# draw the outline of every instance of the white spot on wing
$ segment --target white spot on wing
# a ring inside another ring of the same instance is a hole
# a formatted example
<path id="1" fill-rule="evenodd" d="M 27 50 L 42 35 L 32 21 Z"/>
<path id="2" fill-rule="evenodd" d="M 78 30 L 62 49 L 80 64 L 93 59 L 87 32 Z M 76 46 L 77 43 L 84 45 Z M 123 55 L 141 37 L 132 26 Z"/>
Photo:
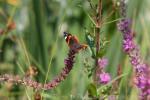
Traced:
<path id="1" fill-rule="evenodd" d="M 67 36 L 65 36 L 65 41 L 67 38 Z"/>

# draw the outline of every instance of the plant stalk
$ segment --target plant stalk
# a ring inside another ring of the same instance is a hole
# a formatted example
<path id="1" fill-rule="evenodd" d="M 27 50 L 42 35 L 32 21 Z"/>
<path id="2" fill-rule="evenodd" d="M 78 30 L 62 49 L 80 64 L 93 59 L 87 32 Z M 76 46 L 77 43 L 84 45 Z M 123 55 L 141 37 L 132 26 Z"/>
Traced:
<path id="1" fill-rule="evenodd" d="M 96 30 L 96 58 L 95 69 L 94 82 L 97 83 L 97 79 L 98 67 L 98 55 L 100 48 L 100 32 L 101 28 L 100 30 L 101 26 L 102 14 L 102 0 L 99 0 L 98 5 L 97 11 L 98 9 L 96 16 L 96 28 L 95 26 Z"/>

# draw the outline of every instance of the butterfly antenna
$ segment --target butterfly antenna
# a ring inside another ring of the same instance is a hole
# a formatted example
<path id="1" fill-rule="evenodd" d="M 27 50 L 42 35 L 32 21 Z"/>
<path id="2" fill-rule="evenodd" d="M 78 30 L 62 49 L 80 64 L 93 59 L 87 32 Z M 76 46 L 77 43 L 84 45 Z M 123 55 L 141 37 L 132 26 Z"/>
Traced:
<path id="1" fill-rule="evenodd" d="M 66 32 L 62 33 L 64 34 L 64 38 L 65 37 L 69 34 Z"/>

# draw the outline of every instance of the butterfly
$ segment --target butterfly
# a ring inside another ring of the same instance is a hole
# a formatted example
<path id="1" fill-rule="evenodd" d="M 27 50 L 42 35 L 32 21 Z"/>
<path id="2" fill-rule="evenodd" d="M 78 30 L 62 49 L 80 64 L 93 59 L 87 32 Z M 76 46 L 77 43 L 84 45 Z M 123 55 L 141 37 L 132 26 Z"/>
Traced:
<path id="1" fill-rule="evenodd" d="M 85 44 L 80 44 L 78 38 L 76 36 L 69 34 L 71 33 L 64 32 L 64 37 L 70 49 L 77 51 L 81 50 L 82 49 L 86 49 L 87 47 L 87 45 Z"/>

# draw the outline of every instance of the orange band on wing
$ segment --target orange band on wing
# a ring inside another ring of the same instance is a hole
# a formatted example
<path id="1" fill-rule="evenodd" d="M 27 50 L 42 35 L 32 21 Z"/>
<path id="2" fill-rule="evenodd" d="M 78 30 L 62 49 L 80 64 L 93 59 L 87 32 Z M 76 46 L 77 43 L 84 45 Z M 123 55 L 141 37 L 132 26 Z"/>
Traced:
<path id="1" fill-rule="evenodd" d="M 69 46 L 69 44 L 70 40 L 72 36 L 70 34 L 68 37 L 67 35 L 66 41 Z"/>
<path id="2" fill-rule="evenodd" d="M 79 41 L 77 37 L 76 36 L 72 36 L 72 37 L 76 43 L 79 43 Z"/>

